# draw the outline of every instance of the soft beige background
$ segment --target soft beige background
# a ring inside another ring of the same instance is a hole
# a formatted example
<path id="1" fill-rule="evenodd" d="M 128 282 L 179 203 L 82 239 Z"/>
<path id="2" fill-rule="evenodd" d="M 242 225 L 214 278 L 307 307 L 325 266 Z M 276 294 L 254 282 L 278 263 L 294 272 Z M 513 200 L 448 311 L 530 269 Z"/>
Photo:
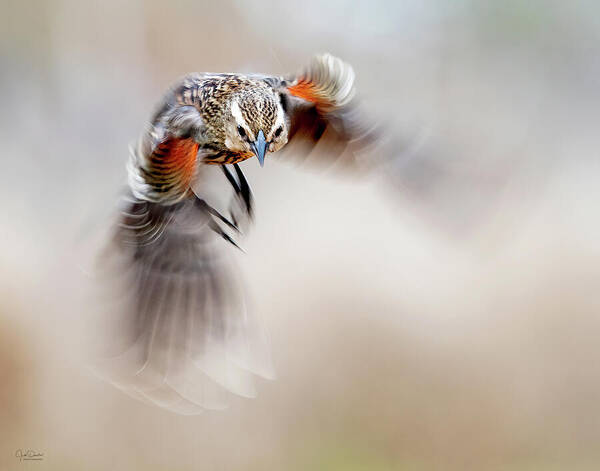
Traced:
<path id="1" fill-rule="evenodd" d="M 79 470 L 594 470 L 600 468 L 600 308 L 599 133 L 600 12 L 595 2 L 529 1 L 484 1 L 294 2 L 78 2 L 15 2 L 0 1 L 0 137 L 2 142 L 0 260 L 0 469 Z M 136 402 L 88 374 L 81 361 L 81 330 L 87 316 L 79 262 L 81 233 L 109 210 L 123 180 L 128 143 L 137 135 L 158 96 L 173 79 L 191 70 L 291 72 L 318 51 L 331 51 L 354 65 L 365 104 L 417 141 L 415 155 L 395 172 L 358 181 L 269 161 L 263 170 L 253 160 L 244 165 L 257 199 L 257 222 L 239 258 L 256 308 L 270 330 L 278 380 L 261 384 L 257 400 L 238 399 L 228 411 L 184 418 Z M 18 448 L 31 448 L 46 454 L 43 462 L 20 463 L 13 456 Z"/>

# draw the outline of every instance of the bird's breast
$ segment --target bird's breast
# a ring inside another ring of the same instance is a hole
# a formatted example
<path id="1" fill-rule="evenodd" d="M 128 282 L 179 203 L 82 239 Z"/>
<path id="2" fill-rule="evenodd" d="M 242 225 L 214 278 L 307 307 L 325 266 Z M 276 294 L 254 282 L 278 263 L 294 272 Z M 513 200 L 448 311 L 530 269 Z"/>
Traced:
<path id="1" fill-rule="evenodd" d="M 211 165 L 216 164 L 233 164 L 241 162 L 245 160 L 254 156 L 254 154 L 250 152 L 243 152 L 239 153 L 230 151 L 223 151 L 212 155 L 207 156 L 203 159 L 203 163 Z"/>

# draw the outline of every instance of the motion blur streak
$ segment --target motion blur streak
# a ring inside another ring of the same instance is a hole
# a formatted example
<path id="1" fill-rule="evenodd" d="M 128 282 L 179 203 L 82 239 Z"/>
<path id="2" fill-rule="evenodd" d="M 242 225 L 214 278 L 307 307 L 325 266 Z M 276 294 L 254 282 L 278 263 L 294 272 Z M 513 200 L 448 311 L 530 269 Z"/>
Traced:
<path id="1" fill-rule="evenodd" d="M 68 470 L 141 469 L 348 470 L 354 469 L 591 470 L 599 468 L 600 377 L 596 367 L 599 314 L 600 249 L 598 136 L 600 32 L 596 2 L 514 1 L 499 2 L 375 2 L 353 6 L 325 3 L 188 2 L 1 2 L 0 53 L 3 227 L 0 233 L 1 298 L 0 368 L 4 380 L 0 398 L 0 470 L 18 467 L 15 450 L 31 448 L 45 455 L 37 468 Z M 354 66 L 358 89 L 375 114 L 386 117 L 411 141 L 405 162 L 387 175 L 395 185 L 383 185 L 378 176 L 362 181 L 277 162 L 241 164 L 256 194 L 256 224 L 244 242 L 245 253 L 235 253 L 252 296 L 248 307 L 261 316 L 270 333 L 277 381 L 259 385 L 256 400 L 234 399 L 229 410 L 185 418 L 134 401 L 89 374 L 82 364 L 83 330 L 89 310 L 81 272 L 81 242 L 106 219 L 124 182 L 127 146 L 170 81 L 191 70 L 288 73 L 317 51 L 330 51 Z"/>

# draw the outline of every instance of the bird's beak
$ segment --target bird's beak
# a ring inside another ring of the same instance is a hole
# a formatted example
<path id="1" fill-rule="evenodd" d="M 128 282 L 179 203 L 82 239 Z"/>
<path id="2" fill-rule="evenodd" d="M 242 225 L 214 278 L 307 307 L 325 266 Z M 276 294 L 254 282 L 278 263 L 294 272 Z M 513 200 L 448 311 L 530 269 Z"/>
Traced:
<path id="1" fill-rule="evenodd" d="M 252 149 L 254 153 L 257 157 L 259 161 L 261 168 L 264 164 L 264 158 L 267 148 L 268 144 L 266 141 L 264 134 L 262 130 L 260 130 L 255 141 L 251 145 Z"/>

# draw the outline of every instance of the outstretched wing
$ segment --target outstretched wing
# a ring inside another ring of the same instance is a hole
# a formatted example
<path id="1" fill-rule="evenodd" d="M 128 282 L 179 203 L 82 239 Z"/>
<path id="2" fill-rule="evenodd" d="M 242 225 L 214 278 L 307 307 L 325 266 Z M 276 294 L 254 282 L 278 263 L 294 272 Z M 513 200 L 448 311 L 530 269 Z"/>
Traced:
<path id="1" fill-rule="evenodd" d="M 271 377 L 272 371 L 265 334 L 260 325 L 246 308 L 242 288 L 230 259 L 232 246 L 219 235 L 214 215 L 205 202 L 194 197 L 168 206 L 141 200 L 131 195 L 125 201 L 115 234 L 100 260 L 100 281 L 113 301 L 104 319 L 103 351 L 95 365 L 97 372 L 113 384 L 137 398 L 183 414 L 194 414 L 203 410 L 226 407 L 228 392 L 249 397 L 254 396 L 254 376 Z"/>
<path id="2" fill-rule="evenodd" d="M 452 229 L 461 231 L 482 221 L 496 202 L 511 174 L 509 164 L 492 168 L 488 165 L 472 167 L 456 165 L 463 160 L 450 143 L 437 142 L 426 127 L 410 130 L 388 118 L 385 126 L 367 112 L 357 98 L 354 87 L 354 73 L 349 65 L 329 54 L 315 56 L 308 66 L 296 76 L 288 79 L 264 78 L 281 92 L 282 104 L 287 104 L 290 121 L 289 143 L 282 149 L 285 156 L 301 157 L 314 166 L 325 167 L 335 165 L 336 170 L 357 170 L 363 174 L 365 170 L 380 169 L 395 194 L 408 196 L 435 220 Z"/>
<path id="3" fill-rule="evenodd" d="M 289 140 L 282 154 L 298 156 L 322 167 L 339 162 L 346 168 L 370 166 L 377 162 L 374 158 L 377 148 L 382 146 L 384 134 L 380 126 L 366 116 L 365 111 L 360 105 L 356 95 L 353 69 L 341 60 L 328 54 L 314 56 L 308 67 L 294 77 L 271 82 L 280 92 L 282 104 L 290 121 Z"/>
<path id="4" fill-rule="evenodd" d="M 99 259 L 100 284 L 112 301 L 112 306 L 104 312 L 100 354 L 96 356 L 95 369 L 102 377 L 136 398 L 184 414 L 194 414 L 206 409 L 226 408 L 228 395 L 254 396 L 254 376 L 272 377 L 272 370 L 265 335 L 260 325 L 246 308 L 242 287 L 231 261 L 234 234 L 241 214 L 251 217 L 251 192 L 239 168 L 235 167 L 236 175 L 198 164 L 203 152 L 198 142 L 203 130 L 201 117 L 193 103 L 193 93 L 185 95 L 185 82 L 169 92 L 136 147 L 132 148 L 128 168 L 130 192 L 124 200 L 118 222 L 110 243 Z M 216 179 L 221 179 L 234 193 L 231 211 L 233 221 L 221 215 L 209 197 L 209 188 Z"/>
<path id="5" fill-rule="evenodd" d="M 190 187 L 195 178 L 199 161 L 198 152 L 201 147 L 205 126 L 198 107 L 198 90 L 201 83 L 202 76 L 185 76 L 166 93 L 147 127 L 142 134 L 136 146 L 130 149 L 130 157 L 128 165 L 129 186 L 136 197 L 144 200 L 166 204 L 172 204 L 188 196 Z"/>

